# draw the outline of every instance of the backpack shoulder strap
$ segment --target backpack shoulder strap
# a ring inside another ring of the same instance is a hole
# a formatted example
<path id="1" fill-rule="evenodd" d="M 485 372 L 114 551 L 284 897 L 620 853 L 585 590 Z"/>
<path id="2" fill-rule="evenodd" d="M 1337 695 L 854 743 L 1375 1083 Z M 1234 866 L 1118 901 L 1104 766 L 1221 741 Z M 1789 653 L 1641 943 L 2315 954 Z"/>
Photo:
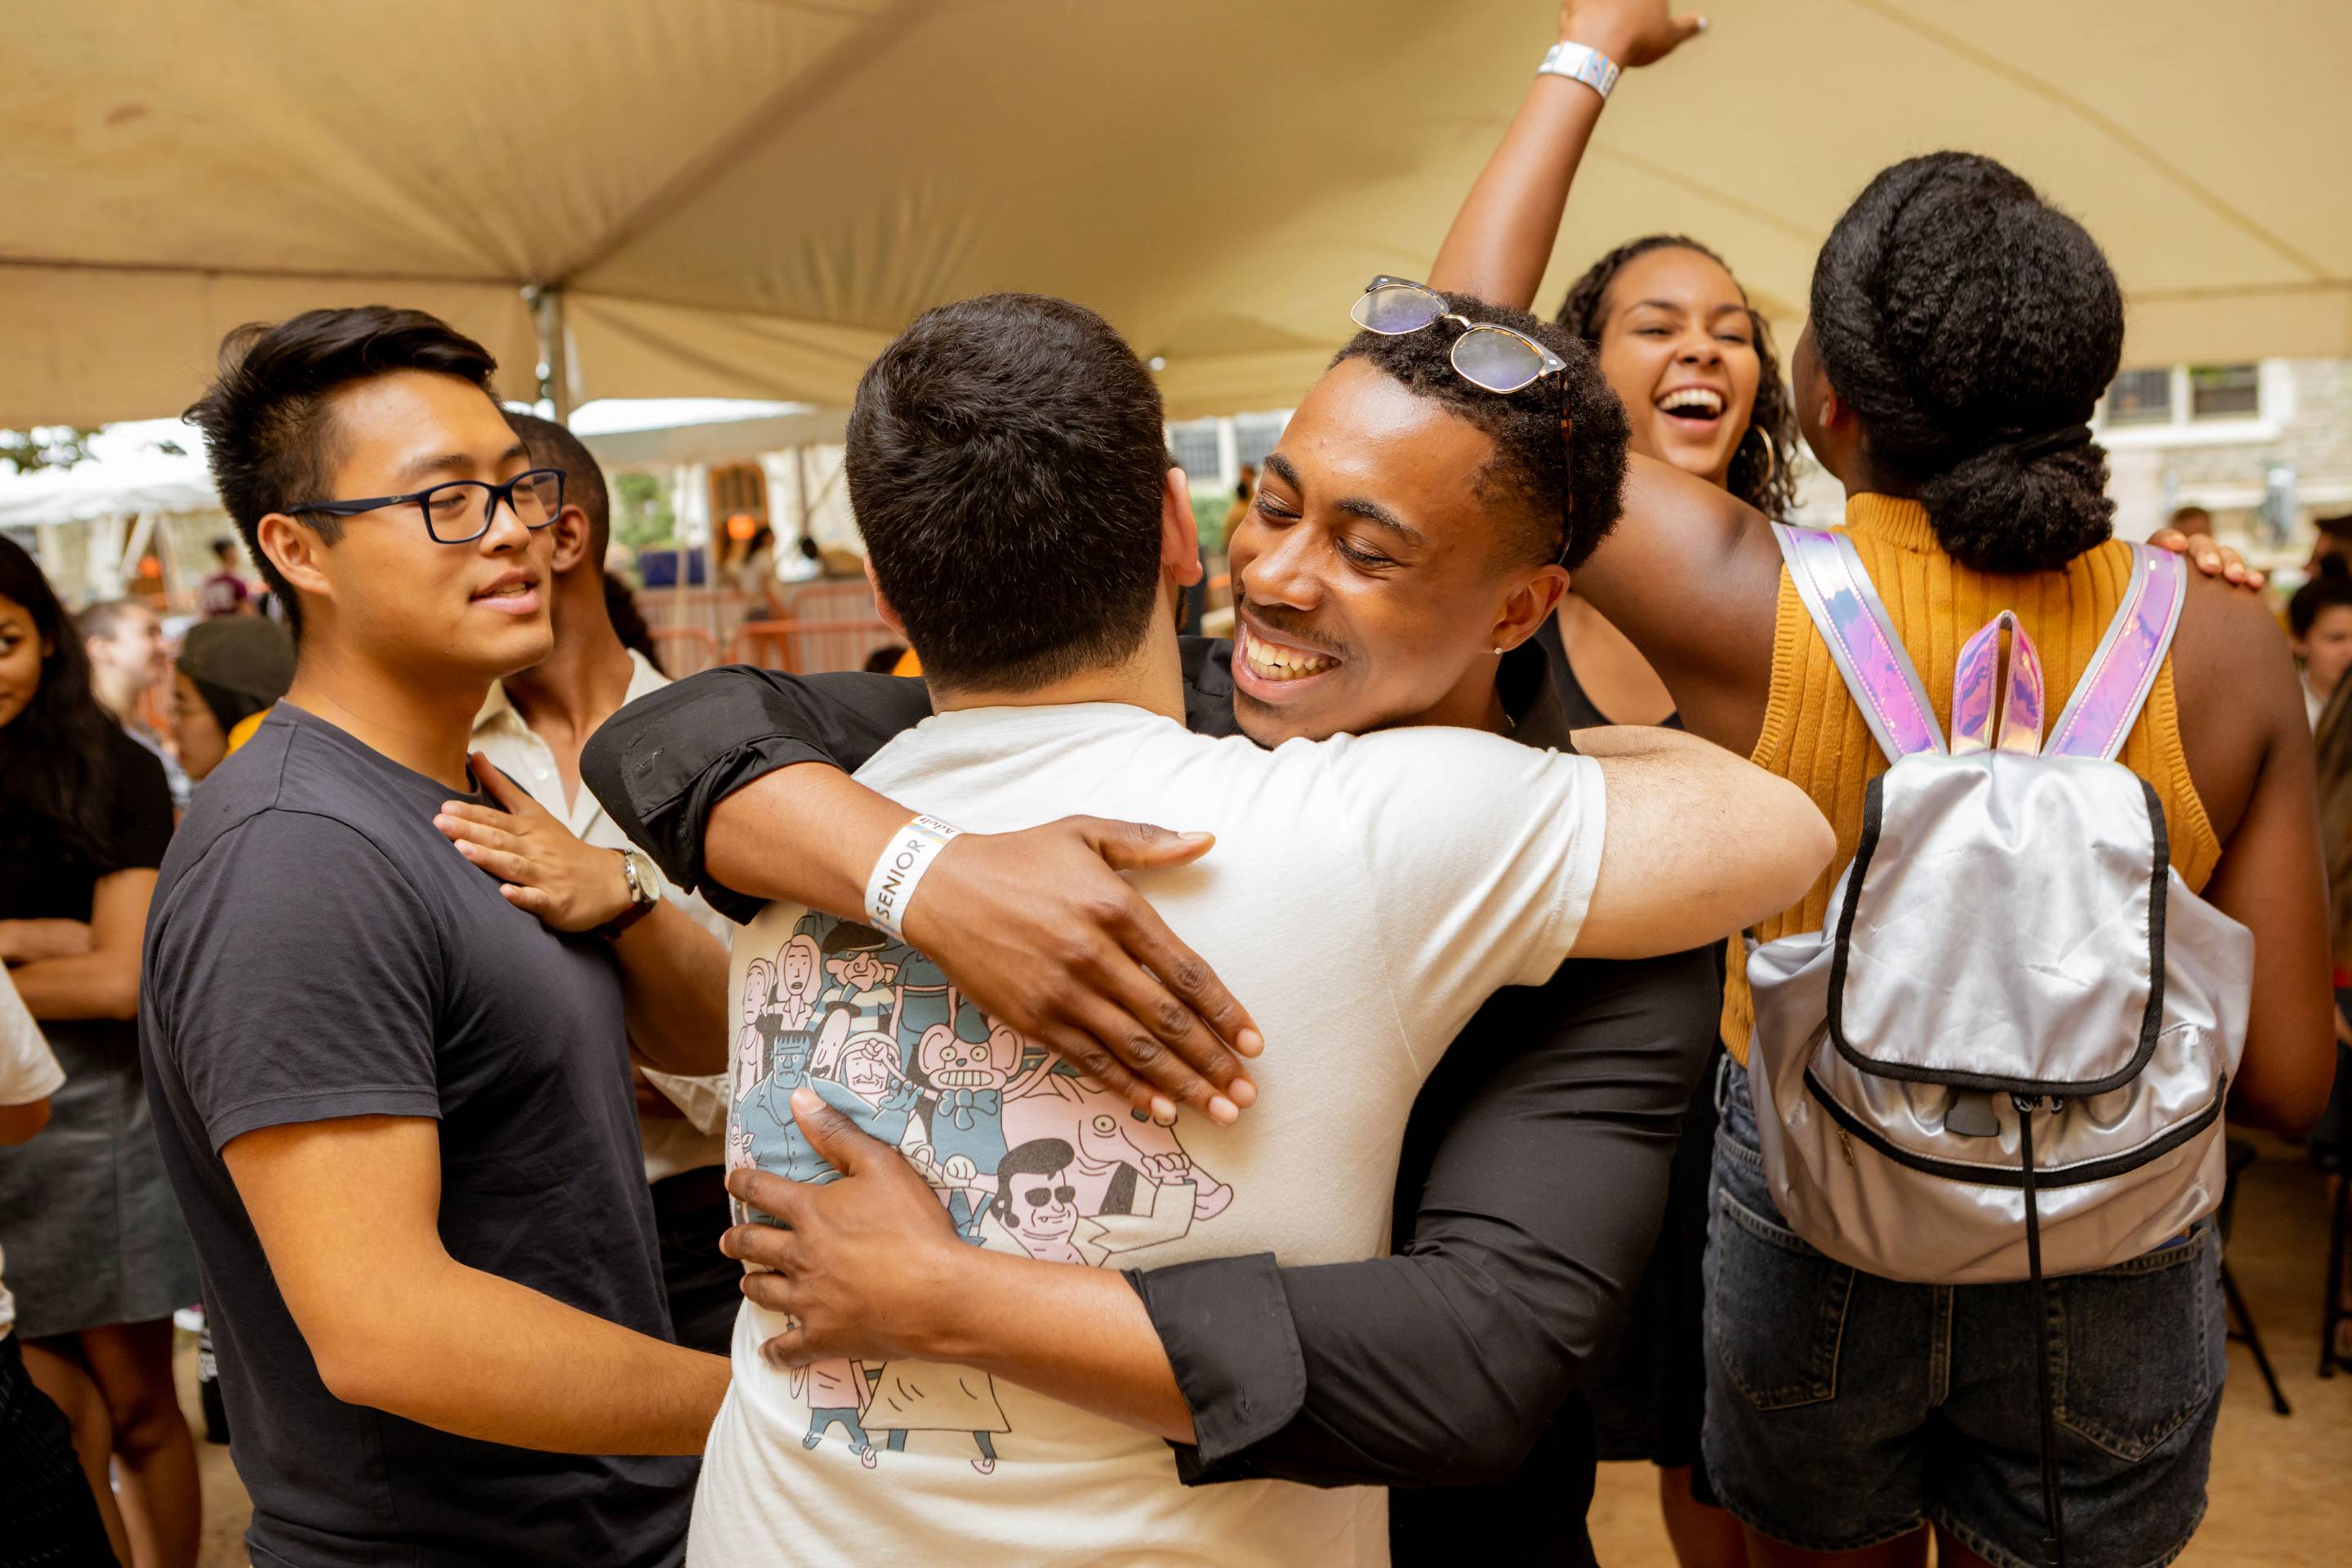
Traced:
<path id="1" fill-rule="evenodd" d="M 1944 753 L 1947 748 L 1930 701 L 1850 540 L 1831 531 L 1777 526 L 1773 528 L 1792 583 L 1875 739 L 1892 761 L 1920 752 Z"/>
<path id="2" fill-rule="evenodd" d="M 2043 750 L 2043 755 L 2115 759 L 2149 695 L 2175 633 L 2186 595 L 2186 568 L 2180 556 L 2144 544 L 2136 546 L 2130 582 L 2118 609 Z"/>

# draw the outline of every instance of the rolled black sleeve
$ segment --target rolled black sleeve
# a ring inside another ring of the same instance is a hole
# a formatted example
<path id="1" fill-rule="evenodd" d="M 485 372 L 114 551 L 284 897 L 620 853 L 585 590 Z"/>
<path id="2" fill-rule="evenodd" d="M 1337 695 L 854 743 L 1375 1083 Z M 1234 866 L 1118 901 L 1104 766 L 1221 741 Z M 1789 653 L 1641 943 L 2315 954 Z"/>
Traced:
<path id="1" fill-rule="evenodd" d="M 1194 1416 L 1198 1447 L 1175 1450 L 1187 1484 L 1271 1478 L 1318 1485 L 1472 1486 L 1497 1484 L 1513 1475 L 1616 1323 L 1656 1241 L 1679 1126 L 1715 1038 L 1720 991 L 1711 953 L 1704 951 L 1636 962 L 1571 961 L 1547 986 L 1499 993 L 1455 1043 L 1414 1104 L 1400 1169 L 1395 1255 L 1353 1264 L 1276 1268 L 1264 1257 L 1196 1262 L 1132 1275 Z"/>
<path id="2" fill-rule="evenodd" d="M 919 723 L 932 712 L 927 689 L 921 679 L 849 672 L 803 677 L 745 666 L 728 666 L 697 674 L 627 704 L 592 736 L 582 752 L 583 780 L 630 838 L 653 857 L 672 883 L 700 892 L 719 911 L 740 924 L 755 917 L 767 901 L 747 897 L 709 879 L 705 855 L 705 829 L 711 808 L 734 791 L 775 769 L 816 761 L 853 772 L 892 738 Z"/>

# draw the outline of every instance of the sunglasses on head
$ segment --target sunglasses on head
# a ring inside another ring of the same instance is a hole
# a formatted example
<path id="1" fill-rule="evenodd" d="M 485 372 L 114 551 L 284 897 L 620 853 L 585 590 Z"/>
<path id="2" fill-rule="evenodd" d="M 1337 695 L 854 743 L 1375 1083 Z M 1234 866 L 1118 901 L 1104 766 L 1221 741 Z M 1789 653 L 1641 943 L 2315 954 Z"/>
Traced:
<path id="1" fill-rule="evenodd" d="M 1544 377 L 1567 371 L 1566 360 L 1526 334 L 1495 323 L 1482 322 L 1450 310 L 1443 296 L 1424 284 L 1380 275 L 1372 279 L 1349 311 L 1351 319 L 1361 329 L 1384 336 L 1401 336 L 1430 327 L 1443 319 L 1465 329 L 1453 344 L 1450 356 L 1454 370 L 1475 385 L 1501 395 L 1516 393 Z"/>
<path id="2" fill-rule="evenodd" d="M 1382 275 L 1374 277 L 1350 310 L 1350 319 L 1361 329 L 1382 336 L 1402 336 L 1446 321 L 1463 327 L 1448 355 L 1454 372 L 1479 388 L 1503 396 L 1517 393 L 1543 378 L 1566 373 L 1569 363 L 1556 353 L 1525 334 L 1501 324 L 1479 321 L 1449 309 L 1444 297 L 1425 284 Z M 1564 450 L 1573 436 L 1565 381 L 1559 424 Z M 1564 562 L 1570 542 L 1564 536 L 1560 558 Z M 1566 506 L 1571 514 L 1575 498 L 1570 490 Z"/>

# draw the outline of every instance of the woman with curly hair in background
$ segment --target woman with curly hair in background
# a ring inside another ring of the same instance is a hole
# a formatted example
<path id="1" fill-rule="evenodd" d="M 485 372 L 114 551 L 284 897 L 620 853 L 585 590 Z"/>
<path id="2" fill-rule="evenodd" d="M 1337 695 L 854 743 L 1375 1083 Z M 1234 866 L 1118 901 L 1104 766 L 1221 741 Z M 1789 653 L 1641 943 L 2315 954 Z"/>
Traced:
<path id="1" fill-rule="evenodd" d="M 1766 323 L 1721 256 L 1686 235 L 1657 233 L 1625 241 L 1593 262 L 1570 286 L 1554 319 L 1583 340 L 1626 410 L 1631 448 L 1723 489 L 1769 518 L 1783 518 L 1793 506 L 1797 427 L 1789 391 Z M 1676 1146 L 1658 1246 L 1629 1304 L 1624 1330 L 1594 1360 L 1582 1388 L 1598 1458 L 1657 1465 L 1662 1512 L 1683 1568 L 1744 1568 L 1746 1538 L 1737 1521 L 1714 1505 L 1699 1463 L 1705 1383 L 1702 1266 L 1716 1116 L 1713 1061 L 1696 1084 Z M 1470 256 L 1520 304 L 1533 298 L 1549 258 L 1583 142 L 1553 147 L 1548 156 L 1530 157 L 1516 134 L 1497 152 L 1450 231 L 1436 270 Z M 1629 639 L 1571 588 L 1538 635 L 1574 724 L 1680 724 L 1667 687 Z M 1607 8 L 1567 6 L 1562 11 L 1562 38 L 1612 23 Z M 1557 1441 L 1581 1443 L 1583 1413 L 1570 1408 L 1554 1423 Z M 1686 25 L 1664 37 L 1660 56 L 1699 27 Z"/>

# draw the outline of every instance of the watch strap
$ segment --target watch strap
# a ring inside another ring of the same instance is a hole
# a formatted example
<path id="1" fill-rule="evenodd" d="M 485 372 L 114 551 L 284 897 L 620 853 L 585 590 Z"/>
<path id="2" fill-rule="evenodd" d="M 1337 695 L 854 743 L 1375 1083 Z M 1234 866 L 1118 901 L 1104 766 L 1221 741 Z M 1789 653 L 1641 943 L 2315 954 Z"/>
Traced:
<path id="1" fill-rule="evenodd" d="M 631 897 L 630 904 L 612 920 L 597 929 L 598 935 L 608 941 L 616 939 L 652 911 L 660 900 L 658 884 L 649 889 L 643 880 L 639 855 L 630 850 L 619 850 Z"/>

